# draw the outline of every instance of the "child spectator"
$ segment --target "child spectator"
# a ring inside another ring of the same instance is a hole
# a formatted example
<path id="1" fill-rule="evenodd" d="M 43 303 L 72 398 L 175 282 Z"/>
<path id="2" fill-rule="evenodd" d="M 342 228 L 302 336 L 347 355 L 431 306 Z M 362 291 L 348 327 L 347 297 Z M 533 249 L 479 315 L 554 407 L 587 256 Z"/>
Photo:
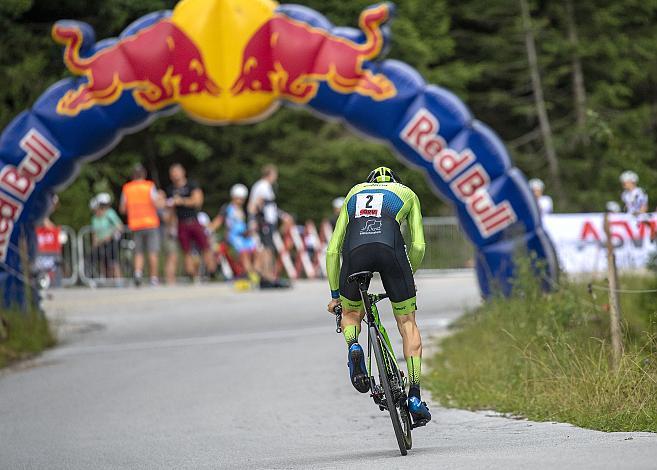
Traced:
<path id="1" fill-rule="evenodd" d="M 91 223 L 92 231 L 92 245 L 94 249 L 94 257 L 99 266 L 101 272 L 105 277 L 119 279 L 121 278 L 120 266 L 118 262 L 121 236 L 124 227 L 118 215 L 111 206 L 111 196 L 107 193 L 101 193 L 91 200 L 90 205 L 93 215 Z"/>
<path id="2" fill-rule="evenodd" d="M 259 277 L 255 270 L 254 261 L 255 252 L 257 247 L 256 241 L 250 234 L 248 229 L 246 212 L 244 207 L 248 197 L 248 188 L 242 184 L 237 184 L 232 187 L 230 192 L 231 202 L 221 208 L 220 212 L 213 220 L 210 226 L 212 231 L 217 231 L 223 224 L 226 234 L 226 240 L 229 244 L 239 255 L 240 262 L 246 271 L 251 283 L 257 286 L 259 283 Z"/>

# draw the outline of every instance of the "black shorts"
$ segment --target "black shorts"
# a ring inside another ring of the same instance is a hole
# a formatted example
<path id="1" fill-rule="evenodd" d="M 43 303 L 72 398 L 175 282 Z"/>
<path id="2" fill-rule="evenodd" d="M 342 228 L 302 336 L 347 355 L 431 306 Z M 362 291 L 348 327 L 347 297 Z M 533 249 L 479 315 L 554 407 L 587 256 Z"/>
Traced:
<path id="1" fill-rule="evenodd" d="M 342 302 L 351 310 L 362 310 L 362 302 L 358 285 L 347 281 L 348 276 L 356 272 L 367 271 L 380 273 L 383 285 L 391 301 L 395 315 L 405 315 L 413 312 L 417 309 L 415 284 L 411 267 L 404 245 L 393 248 L 383 243 L 364 244 L 344 254 L 340 276 L 340 293 Z"/>
<path id="2" fill-rule="evenodd" d="M 273 239 L 274 232 L 276 228 L 273 224 L 263 223 L 259 225 L 258 233 L 262 246 L 266 249 L 273 251 L 271 252 L 276 252 L 276 248 Z"/>

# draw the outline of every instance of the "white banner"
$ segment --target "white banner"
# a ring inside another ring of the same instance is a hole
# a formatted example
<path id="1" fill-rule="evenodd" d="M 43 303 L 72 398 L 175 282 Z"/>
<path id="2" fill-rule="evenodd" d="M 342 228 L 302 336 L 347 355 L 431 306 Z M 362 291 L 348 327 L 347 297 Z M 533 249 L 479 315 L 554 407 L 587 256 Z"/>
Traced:
<path id="1" fill-rule="evenodd" d="M 606 270 L 606 240 L 603 223 L 604 213 L 591 213 L 589 214 L 553 214 L 544 217 L 544 225 L 555 245 L 562 269 L 569 273 L 597 272 Z M 645 215 L 639 218 L 626 214 L 610 214 L 610 231 L 615 250 L 618 268 L 622 270 L 633 270 L 645 268 L 651 256 L 657 249 L 655 242 L 651 241 L 657 231 L 657 213 Z"/>

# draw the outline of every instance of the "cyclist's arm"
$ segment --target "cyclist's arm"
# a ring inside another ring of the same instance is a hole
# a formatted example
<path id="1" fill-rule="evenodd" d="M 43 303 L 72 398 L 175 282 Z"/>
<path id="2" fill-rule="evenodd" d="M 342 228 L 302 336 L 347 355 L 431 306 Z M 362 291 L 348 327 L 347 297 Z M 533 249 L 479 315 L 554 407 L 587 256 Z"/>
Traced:
<path id="1" fill-rule="evenodd" d="M 413 272 L 415 273 L 422 263 L 425 251 L 425 243 L 423 225 L 420 203 L 417 195 L 414 195 L 412 204 L 409 213 L 407 221 L 411 239 L 411 243 L 409 249 L 409 259 Z"/>
<path id="2" fill-rule="evenodd" d="M 347 204 L 345 203 L 339 215 L 334 231 L 327 249 L 326 267 L 331 291 L 331 295 L 333 299 L 339 299 L 339 286 L 340 264 L 340 257 L 349 219 L 347 209 Z"/>

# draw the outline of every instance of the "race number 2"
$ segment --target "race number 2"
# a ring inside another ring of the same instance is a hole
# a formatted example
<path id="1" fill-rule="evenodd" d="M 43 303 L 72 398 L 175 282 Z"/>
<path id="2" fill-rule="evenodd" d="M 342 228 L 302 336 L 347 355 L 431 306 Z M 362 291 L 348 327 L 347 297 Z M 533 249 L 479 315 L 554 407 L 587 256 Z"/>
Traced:
<path id="1" fill-rule="evenodd" d="M 366 217 L 382 217 L 382 210 L 384 195 L 383 193 L 365 193 L 363 194 L 357 194 L 356 207 L 356 211 L 355 218 Z"/>

